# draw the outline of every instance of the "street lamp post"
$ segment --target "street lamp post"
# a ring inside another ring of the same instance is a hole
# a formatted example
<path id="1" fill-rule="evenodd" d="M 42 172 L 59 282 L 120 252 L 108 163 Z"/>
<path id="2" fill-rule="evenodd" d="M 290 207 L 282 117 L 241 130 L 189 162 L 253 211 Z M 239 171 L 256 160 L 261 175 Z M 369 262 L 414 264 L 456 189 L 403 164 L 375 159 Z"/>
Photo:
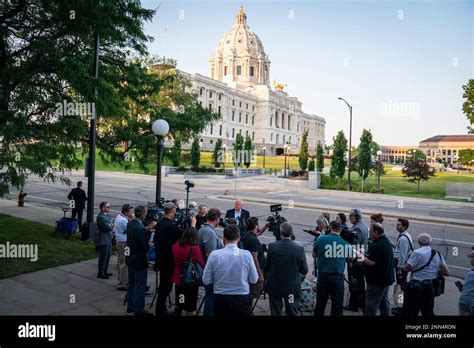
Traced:
<path id="1" fill-rule="evenodd" d="M 225 176 L 225 169 L 226 153 L 226 149 L 227 145 L 225 144 L 222 145 L 223 153 L 223 173 Z"/>
<path id="2" fill-rule="evenodd" d="M 382 152 L 383 151 L 379 150 L 377 152 L 378 159 L 377 168 L 377 190 L 380 191 L 380 185 L 381 167 L 381 158 Z"/>
<path id="3" fill-rule="evenodd" d="M 262 147 L 263 155 L 263 169 L 265 169 L 265 161 L 266 151 L 266 147 L 264 146 Z"/>
<path id="4" fill-rule="evenodd" d="M 284 177 L 287 177 L 287 154 L 288 144 L 285 144 L 284 147 L 284 156 L 285 160 L 284 169 Z"/>
<path id="5" fill-rule="evenodd" d="M 351 148 L 352 128 L 352 107 L 346 100 L 341 97 L 338 97 L 338 99 L 344 101 L 347 105 L 349 109 L 350 113 L 350 125 L 349 144 L 349 150 L 348 169 L 348 179 L 347 190 L 350 191 L 351 191 L 351 182 L 350 178 L 351 170 L 351 154 L 352 156 Z"/>
<path id="6" fill-rule="evenodd" d="M 168 122 L 162 119 L 159 119 L 154 122 L 152 126 L 152 131 L 157 137 L 157 174 L 156 183 L 155 204 L 158 205 L 161 197 L 161 177 L 162 157 L 164 142 L 164 137 L 168 134 L 169 130 L 169 126 Z"/>

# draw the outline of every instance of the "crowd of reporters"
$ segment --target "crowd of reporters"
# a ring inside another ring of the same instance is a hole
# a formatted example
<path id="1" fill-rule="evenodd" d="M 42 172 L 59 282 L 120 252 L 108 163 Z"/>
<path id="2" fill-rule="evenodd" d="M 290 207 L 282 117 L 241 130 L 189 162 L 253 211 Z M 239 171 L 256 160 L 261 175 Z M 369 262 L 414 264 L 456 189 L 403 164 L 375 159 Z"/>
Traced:
<path id="1" fill-rule="evenodd" d="M 112 233 L 116 240 L 118 259 L 118 290 L 126 290 L 127 313 L 137 315 L 153 315 L 145 310 L 150 244 L 155 248 L 154 268 L 160 275 L 155 311 L 155 316 L 193 315 L 197 312 L 199 287 L 204 285 L 203 316 L 251 316 L 256 301 L 264 293 L 268 294 L 271 315 L 301 315 L 302 283 L 309 271 L 304 248 L 294 241 L 293 226 L 285 221 L 278 226 L 277 240 L 266 247 L 257 238 L 272 226 L 268 221 L 260 228 L 259 220 L 244 209 L 242 200 L 238 199 L 223 219 L 220 209 L 199 206 L 196 215 L 189 214 L 187 226 L 181 226 L 175 222 L 178 207 L 175 201 L 163 204 L 164 216 L 158 221 L 144 222 L 148 207 L 125 204 L 114 221 L 109 215 L 110 205 L 106 202 L 101 203 L 97 220 L 99 252 L 98 278 L 107 279 L 111 274 L 107 272 L 112 246 Z M 392 314 L 408 316 L 433 316 L 435 298 L 443 293 L 443 279 L 449 272 L 442 254 L 431 247 L 431 237 L 424 233 L 419 235 L 416 249 L 409 231 L 409 221 L 401 218 L 397 220 L 398 237 L 394 245 L 386 236 L 381 213 L 372 215 L 370 225 L 365 224 L 359 209 L 351 209 L 348 220 L 344 213 L 339 213 L 332 222 L 328 213 L 321 214 L 316 221 L 316 228 L 304 230 L 314 236 L 313 246 L 315 293 L 314 316 L 324 315 L 328 300 L 331 299 L 331 316 L 343 315 L 344 311 L 359 311 L 368 316 L 390 314 L 389 291 L 393 286 L 393 301 Z M 460 314 L 474 315 L 474 271 L 470 271 L 466 277 L 459 303 Z M 183 269 L 190 263 L 198 265 L 203 269 L 201 284 L 185 285 L 181 284 Z M 174 286 L 175 290 L 175 311 L 169 311 L 166 304 Z M 349 284 L 349 298 L 347 305 L 343 306 L 345 282 Z M 218 225 L 224 226 L 222 242 L 217 233 Z M 474 252 L 469 256 L 474 267 Z"/>

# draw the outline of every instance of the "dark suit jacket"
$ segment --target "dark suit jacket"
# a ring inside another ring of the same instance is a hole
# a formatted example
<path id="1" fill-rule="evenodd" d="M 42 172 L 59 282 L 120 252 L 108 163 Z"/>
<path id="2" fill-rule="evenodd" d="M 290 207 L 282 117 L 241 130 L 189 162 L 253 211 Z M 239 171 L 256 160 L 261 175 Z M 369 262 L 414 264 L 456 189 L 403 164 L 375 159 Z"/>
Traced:
<path id="1" fill-rule="evenodd" d="M 297 296 L 301 296 L 301 278 L 300 274 L 306 275 L 308 271 L 308 267 L 303 246 L 298 245 L 289 239 L 285 238 L 269 244 L 266 263 L 266 272 L 267 277 L 265 285 L 265 290 L 268 294 L 279 298 L 291 295 Z"/>
<path id="2" fill-rule="evenodd" d="M 130 255 L 127 258 L 127 264 L 132 268 L 137 271 L 147 269 L 148 265 L 148 257 L 147 253 L 149 249 L 149 240 L 151 233 L 144 228 L 140 221 L 134 219 L 134 220 L 128 222 L 126 231 L 127 239 L 127 245 L 129 248 Z"/>
<path id="3" fill-rule="evenodd" d="M 245 224 L 245 222 L 250 216 L 250 212 L 244 209 L 241 209 L 240 223 L 241 225 Z M 231 210 L 227 210 L 225 217 L 226 218 L 235 218 L 235 209 L 229 209 Z"/>
<path id="4" fill-rule="evenodd" d="M 86 194 L 84 190 L 78 187 L 72 189 L 71 192 L 70 192 L 67 197 L 70 200 L 74 200 L 75 202 L 75 209 L 80 210 L 84 210 L 85 208 L 85 204 L 87 200 Z"/>

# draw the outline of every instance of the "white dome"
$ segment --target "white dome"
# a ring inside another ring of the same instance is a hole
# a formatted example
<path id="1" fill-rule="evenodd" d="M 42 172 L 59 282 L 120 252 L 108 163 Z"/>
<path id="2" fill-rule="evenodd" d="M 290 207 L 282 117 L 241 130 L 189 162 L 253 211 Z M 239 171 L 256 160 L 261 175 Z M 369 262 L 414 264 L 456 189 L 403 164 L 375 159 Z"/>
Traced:
<path id="1" fill-rule="evenodd" d="M 252 31 L 246 23 L 247 17 L 242 6 L 236 17 L 236 22 L 229 32 L 224 35 L 218 44 L 216 52 L 211 59 L 211 78 L 226 82 L 236 81 L 257 84 L 268 83 L 270 61 L 269 61 L 260 38 Z M 237 66 L 240 66 L 238 73 Z"/>

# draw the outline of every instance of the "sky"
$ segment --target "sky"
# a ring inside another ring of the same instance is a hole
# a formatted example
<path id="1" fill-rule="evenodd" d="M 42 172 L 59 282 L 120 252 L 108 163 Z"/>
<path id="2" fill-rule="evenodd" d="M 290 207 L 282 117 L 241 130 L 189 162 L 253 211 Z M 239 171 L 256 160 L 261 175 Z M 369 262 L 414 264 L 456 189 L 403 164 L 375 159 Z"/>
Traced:
<path id="1" fill-rule="evenodd" d="M 327 1 L 308 0 L 282 1 L 256 0 L 252 1 L 144 0 L 142 6 L 152 9 L 159 7 L 152 21 L 144 25 L 145 33 L 155 39 L 148 45 L 150 54 L 176 59 L 180 70 L 209 76 L 209 60 L 219 41 L 232 28 L 240 5 L 244 6 L 249 27 L 260 38 L 271 61 L 270 82 L 276 80 L 287 85 L 286 92 L 302 101 L 304 112 L 324 117 L 326 121 L 326 143 L 332 143 L 332 138 L 342 129 L 347 137 L 349 133 L 349 109 L 338 97 L 346 99 L 353 106 L 353 124 L 352 143 L 357 145 L 363 129 L 371 129 L 375 141 L 382 145 L 417 145 L 422 140 L 435 135 L 467 133 L 468 122 L 462 111 L 462 86 L 474 77 L 474 1 L 445 0 L 441 1 Z"/>

